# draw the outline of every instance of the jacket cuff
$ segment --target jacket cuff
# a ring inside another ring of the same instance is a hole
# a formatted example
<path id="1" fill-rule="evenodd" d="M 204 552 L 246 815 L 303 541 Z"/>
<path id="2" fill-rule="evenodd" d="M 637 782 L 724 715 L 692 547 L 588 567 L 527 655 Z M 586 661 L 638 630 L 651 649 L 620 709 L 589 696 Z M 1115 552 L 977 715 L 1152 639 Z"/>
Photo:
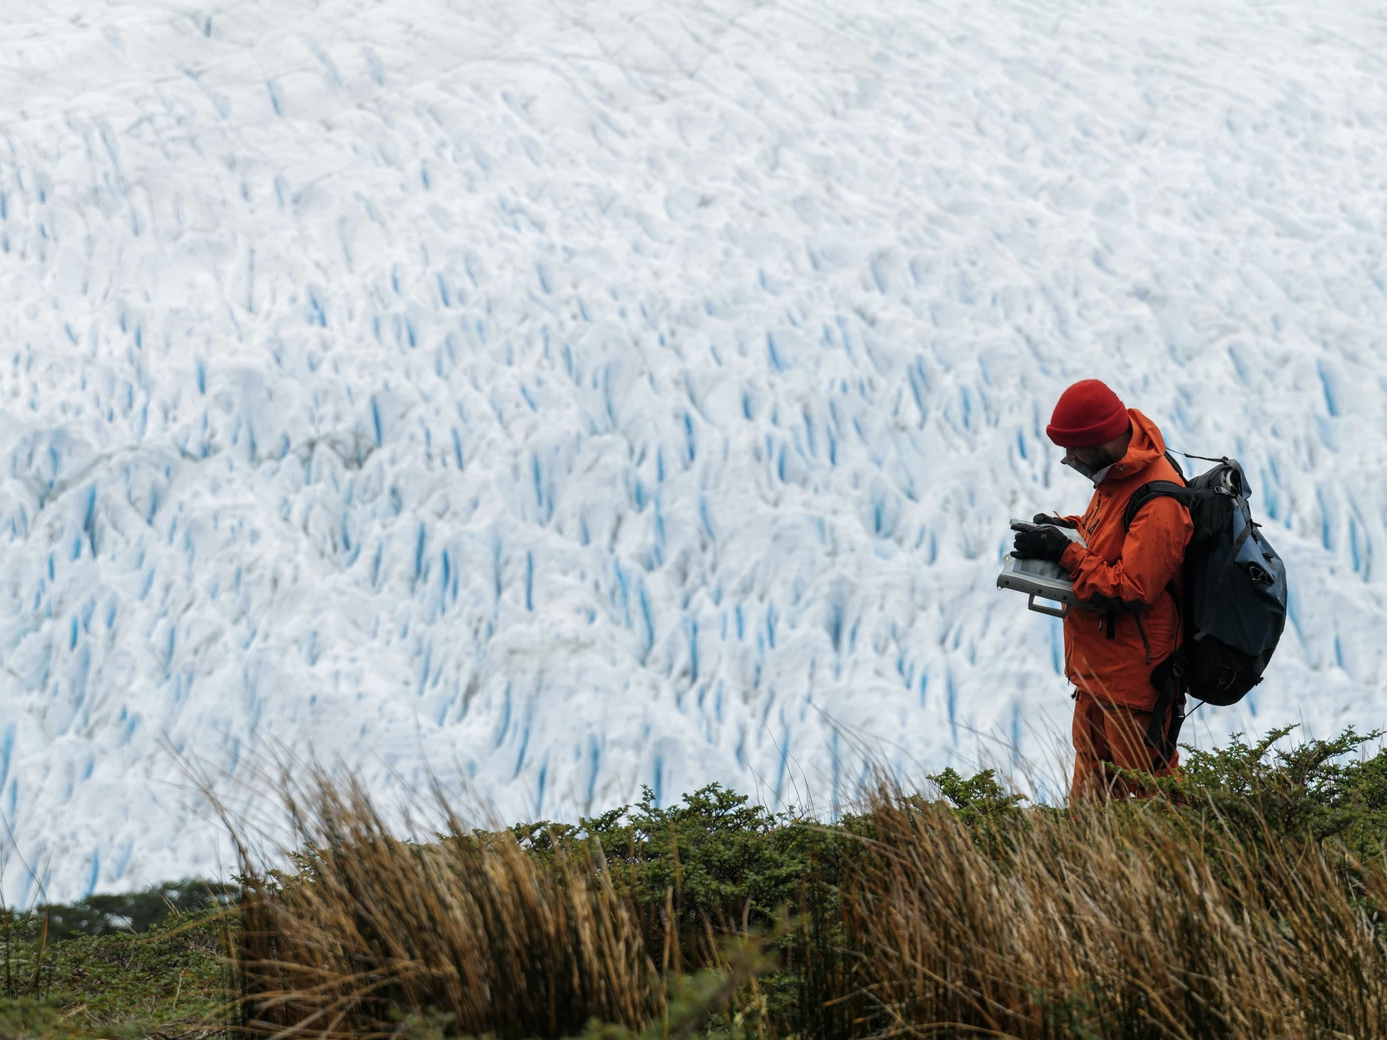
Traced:
<path id="1" fill-rule="evenodd" d="M 1071 543 L 1064 551 L 1058 562 L 1060 566 L 1072 575 L 1077 571 L 1083 557 L 1088 551 L 1085 547 L 1077 543 Z"/>

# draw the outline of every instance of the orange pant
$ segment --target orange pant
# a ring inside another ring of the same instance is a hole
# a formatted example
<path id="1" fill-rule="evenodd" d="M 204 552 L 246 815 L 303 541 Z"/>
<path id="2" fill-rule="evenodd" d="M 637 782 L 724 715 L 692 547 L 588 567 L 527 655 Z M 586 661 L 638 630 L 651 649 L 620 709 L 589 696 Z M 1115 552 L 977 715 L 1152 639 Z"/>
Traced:
<path id="1" fill-rule="evenodd" d="M 1178 774 L 1178 750 L 1160 770 L 1153 769 L 1157 751 L 1145 745 L 1144 738 L 1153 714 L 1112 704 L 1081 690 L 1077 695 L 1072 732 L 1076 756 L 1070 801 L 1090 800 L 1108 797 L 1144 797 L 1154 793 L 1144 786 L 1125 779 L 1118 774 L 1117 769 L 1141 770 L 1156 776 L 1169 776 Z"/>

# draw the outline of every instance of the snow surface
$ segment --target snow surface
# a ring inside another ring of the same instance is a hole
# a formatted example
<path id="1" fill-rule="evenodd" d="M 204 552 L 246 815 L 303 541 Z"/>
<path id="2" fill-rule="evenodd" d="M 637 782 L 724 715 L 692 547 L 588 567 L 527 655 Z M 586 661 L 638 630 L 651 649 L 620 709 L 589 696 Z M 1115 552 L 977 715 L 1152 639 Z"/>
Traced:
<path id="1" fill-rule="evenodd" d="M 174 749 L 234 779 L 273 746 L 359 764 L 380 790 L 458 767 L 506 818 L 562 817 L 623 802 L 649 783 L 663 801 L 710 780 L 831 811 L 861 775 L 861 745 L 906 774 L 973 760 L 989 747 L 1041 760 L 1068 731 L 1059 627 L 993 587 L 1010 515 L 1083 505 L 1089 490 L 1042 437 L 1052 400 L 1071 379 L 1103 376 L 1188 451 L 1236 453 L 1255 482 L 1255 507 L 1291 567 L 1293 620 L 1269 678 L 1239 709 L 1201 711 L 1185 734 L 1200 744 L 1297 720 L 1319 734 L 1383 721 L 1387 430 L 1387 27 L 1380 3 L 793 0 L 319 0 L 9 0 L 0 12 L 0 806 L 13 835 L 3 892 L 34 899 L 17 850 L 59 899 L 227 866 L 219 827 L 178 767 Z"/>

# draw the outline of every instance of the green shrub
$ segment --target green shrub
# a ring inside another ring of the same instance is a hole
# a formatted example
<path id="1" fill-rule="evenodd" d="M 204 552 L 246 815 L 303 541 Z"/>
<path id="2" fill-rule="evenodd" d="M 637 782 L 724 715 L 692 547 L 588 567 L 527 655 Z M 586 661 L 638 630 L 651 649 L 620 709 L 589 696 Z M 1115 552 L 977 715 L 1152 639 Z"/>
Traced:
<path id="1" fill-rule="evenodd" d="M 31 1037 L 38 1040 L 96 1037 L 203 1035 L 222 1032 L 235 1002 L 236 983 L 227 954 L 237 921 L 222 911 L 210 911 L 197 915 L 181 915 L 153 925 L 142 934 L 81 935 L 39 944 L 12 931 L 8 943 L 0 942 L 6 994 L 0 998 L 0 1037 Z"/>
<path id="2" fill-rule="evenodd" d="M 93 894 L 74 904 L 42 904 L 19 916 L 26 931 L 32 932 L 46 915 L 49 940 L 55 942 L 83 935 L 94 936 L 144 932 L 181 915 L 197 914 L 234 905 L 239 896 L 238 885 L 191 879 L 178 881 L 166 882 L 136 892 L 113 894 Z"/>
<path id="3" fill-rule="evenodd" d="M 1377 858 L 1387 851 L 1387 749 L 1370 758 L 1362 752 L 1383 735 L 1382 730 L 1360 735 L 1351 727 L 1332 740 L 1313 739 L 1285 747 L 1276 746 L 1297 727 L 1289 726 L 1273 730 L 1254 744 L 1245 743 L 1241 734 L 1234 735 L 1227 746 L 1210 751 L 1189 748 L 1181 779 L 1162 785 L 1190 812 L 1203 819 L 1215 819 L 1246 836 L 1259 839 L 1269 835 L 1317 843 L 1332 842 L 1358 855 Z"/>
<path id="4" fill-rule="evenodd" d="M 510 831 L 526 848 L 543 855 L 560 846 L 588 845 L 638 905 L 649 908 L 662 923 L 664 913 L 673 912 L 680 924 L 680 943 L 673 956 L 679 969 L 690 952 L 700 950 L 707 933 L 705 921 L 721 931 L 773 926 L 779 907 L 797 903 L 802 881 L 816 872 L 816 862 L 831 833 L 794 811 L 776 813 L 714 783 L 685 796 L 681 803 L 665 808 L 657 806 L 653 792 L 646 786 L 639 802 L 567 826 L 545 822 L 515 826 Z M 707 957 L 695 954 L 693 962 L 702 967 Z"/>

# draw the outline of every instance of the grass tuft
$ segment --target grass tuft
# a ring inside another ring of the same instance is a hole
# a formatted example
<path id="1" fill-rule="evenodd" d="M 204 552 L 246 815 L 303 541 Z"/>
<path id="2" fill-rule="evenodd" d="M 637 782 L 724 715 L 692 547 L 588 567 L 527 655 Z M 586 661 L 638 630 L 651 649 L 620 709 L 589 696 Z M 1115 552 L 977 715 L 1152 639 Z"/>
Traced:
<path id="1" fill-rule="evenodd" d="M 557 848 L 543 858 L 529 854 L 511 833 L 472 834 L 442 805 L 448 831 L 436 843 L 418 844 L 398 839 L 358 784 L 338 788 L 320 773 L 303 789 L 288 790 L 292 818 L 300 822 L 303 845 L 297 874 L 256 877 L 247 864 L 238 953 L 246 993 L 244 1025 L 249 1032 L 274 1034 L 291 1026 L 301 1035 L 326 1038 L 389 1034 L 401 1013 L 446 1015 L 456 1031 L 502 1037 L 559 1036 L 581 1031 L 591 1017 L 639 1030 L 666 1011 L 663 989 L 628 904 L 613 886 L 610 874 L 579 849 Z"/>

